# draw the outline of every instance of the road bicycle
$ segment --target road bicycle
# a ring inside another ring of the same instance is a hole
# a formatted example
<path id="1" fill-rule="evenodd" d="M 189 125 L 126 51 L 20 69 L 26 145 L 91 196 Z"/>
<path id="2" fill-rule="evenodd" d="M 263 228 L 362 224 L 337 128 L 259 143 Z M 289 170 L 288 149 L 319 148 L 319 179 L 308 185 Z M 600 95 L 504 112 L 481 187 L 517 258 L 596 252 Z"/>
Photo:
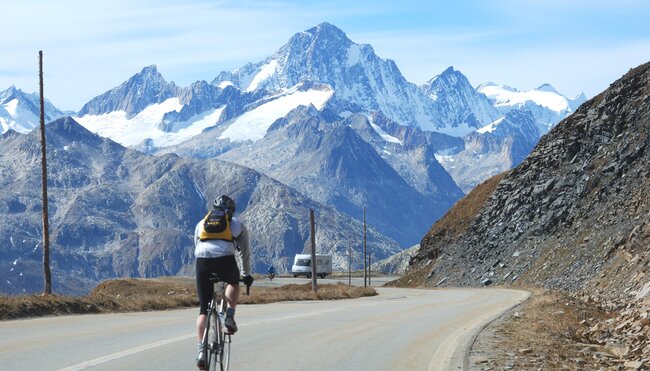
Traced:
<path id="1" fill-rule="evenodd" d="M 221 280 L 217 274 L 214 273 L 210 275 L 209 281 L 213 284 L 214 292 L 213 297 L 208 306 L 206 329 L 203 336 L 203 351 L 205 355 L 205 371 L 213 371 L 217 370 L 217 364 L 220 371 L 227 371 L 229 367 L 231 340 L 231 336 L 224 324 L 227 304 L 225 297 L 225 288 L 227 283 Z M 246 285 L 246 295 L 249 295 L 250 289 L 250 285 Z M 245 282 L 241 278 L 238 282 Z"/>

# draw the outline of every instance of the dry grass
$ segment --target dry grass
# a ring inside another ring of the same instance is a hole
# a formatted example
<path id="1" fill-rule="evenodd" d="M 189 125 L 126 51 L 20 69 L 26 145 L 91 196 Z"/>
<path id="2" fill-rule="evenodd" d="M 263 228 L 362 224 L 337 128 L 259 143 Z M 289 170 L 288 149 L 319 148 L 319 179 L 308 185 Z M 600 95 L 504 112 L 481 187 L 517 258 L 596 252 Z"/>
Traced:
<path id="1" fill-rule="evenodd" d="M 373 288 L 369 287 L 362 287 L 348 286 L 343 284 L 329 285 L 318 285 L 318 291 L 314 293 L 311 287 L 311 283 L 300 285 L 292 284 L 279 287 L 259 287 L 251 290 L 250 296 L 240 295 L 240 303 L 245 304 L 261 304 L 282 301 L 324 300 L 331 300 L 357 298 L 367 296 L 373 296 L 377 294 Z"/>
<path id="2" fill-rule="evenodd" d="M 500 320 L 488 326 L 477 340 L 470 357 L 470 365 L 475 369 L 513 369 L 522 370 L 581 369 L 590 369 L 598 364 L 588 364 L 594 360 L 589 359 L 581 352 L 587 345 L 581 343 L 576 331 L 582 326 L 581 322 L 604 318 L 607 314 L 590 305 L 559 292 L 551 292 L 536 288 L 527 288 L 534 293 L 530 300 L 513 310 Z"/>
<path id="3" fill-rule="evenodd" d="M 71 297 L 52 295 L 0 296 L 0 320 L 52 315 L 163 310 L 198 306 L 194 278 L 172 277 L 154 279 L 122 279 L 105 281 L 99 284 L 89 295 L 82 297 Z M 250 296 L 240 295 L 240 304 L 261 304 L 281 301 L 349 299 L 377 295 L 373 288 L 353 287 L 341 284 L 333 285 L 318 284 L 318 293 L 313 293 L 310 283 L 303 285 L 287 285 L 279 287 L 265 287 L 252 285 Z"/>
<path id="4" fill-rule="evenodd" d="M 431 263 L 426 265 L 418 265 L 409 267 L 407 274 L 395 280 L 389 282 L 385 284 L 385 286 L 392 287 L 423 287 L 425 283 L 431 272 Z"/>
<path id="5" fill-rule="evenodd" d="M 425 241 L 428 238 L 436 240 L 442 237 L 457 239 L 466 232 L 470 224 L 483 206 L 488 198 L 492 195 L 502 179 L 511 172 L 507 171 L 492 177 L 478 185 L 468 194 L 452 206 L 442 218 L 433 225 L 425 237 Z"/>

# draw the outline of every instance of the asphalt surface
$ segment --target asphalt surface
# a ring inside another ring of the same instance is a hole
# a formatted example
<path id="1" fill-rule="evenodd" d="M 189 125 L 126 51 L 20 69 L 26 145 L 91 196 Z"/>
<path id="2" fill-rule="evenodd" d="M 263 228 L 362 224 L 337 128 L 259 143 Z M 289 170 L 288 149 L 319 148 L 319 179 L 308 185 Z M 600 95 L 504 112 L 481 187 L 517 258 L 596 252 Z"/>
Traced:
<path id="1" fill-rule="evenodd" d="M 456 370 L 462 368 L 466 352 L 473 337 L 484 324 L 525 299 L 528 292 L 502 289 L 440 289 L 434 290 L 414 289 L 378 288 L 379 296 L 351 300 L 288 302 L 263 305 L 242 305 L 237 308 L 238 333 L 233 338 L 231 357 L 231 370 Z M 138 313 L 65 316 L 0 322 L 0 370 L 134 370 L 195 370 L 196 338 L 194 326 L 198 309 Z M 281 284 L 281 279 L 264 284 Z"/>

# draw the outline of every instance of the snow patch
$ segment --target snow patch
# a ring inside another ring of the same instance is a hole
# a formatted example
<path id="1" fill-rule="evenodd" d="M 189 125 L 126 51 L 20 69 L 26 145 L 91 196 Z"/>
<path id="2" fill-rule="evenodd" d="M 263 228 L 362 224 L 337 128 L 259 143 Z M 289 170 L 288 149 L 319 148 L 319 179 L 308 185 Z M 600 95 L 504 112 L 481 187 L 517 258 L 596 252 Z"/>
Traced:
<path id="1" fill-rule="evenodd" d="M 490 133 L 494 132 L 499 124 L 506 118 L 502 117 L 487 125 L 477 130 L 477 132 L 481 134 Z"/>
<path id="2" fill-rule="evenodd" d="M 361 54 L 359 46 L 356 44 L 351 44 L 347 51 L 347 61 L 346 63 L 348 67 L 351 67 L 359 63 Z"/>
<path id="3" fill-rule="evenodd" d="M 331 89 L 321 90 L 297 91 L 295 88 L 288 91 L 284 95 L 243 114 L 234 120 L 226 130 L 221 134 L 220 139 L 224 139 L 228 138 L 232 141 L 246 141 L 250 140 L 255 141 L 264 137 L 268 129 L 274 121 L 285 116 L 292 110 L 302 105 L 304 106 L 313 105 L 318 109 L 322 109 L 333 93 Z"/>
<path id="4" fill-rule="evenodd" d="M 455 161 L 454 156 L 448 155 L 435 154 L 434 156 L 438 162 L 442 164 L 454 162 Z"/>
<path id="5" fill-rule="evenodd" d="M 245 91 L 250 92 L 256 90 L 260 84 L 272 76 L 275 72 L 278 64 L 277 60 L 271 60 L 269 63 L 261 67 L 259 72 L 257 74 L 253 79 Z"/>
<path id="6" fill-rule="evenodd" d="M 18 99 L 13 99 L 0 105 L 0 125 L 2 128 L 2 133 L 4 133 L 10 129 L 14 130 L 25 135 L 40 124 L 40 117 L 28 110 L 21 108 Z"/>
<path id="7" fill-rule="evenodd" d="M 223 89 L 224 89 L 228 86 L 234 86 L 234 84 L 230 81 L 221 81 L 223 82 L 219 83 L 218 88 Z"/>
<path id="8" fill-rule="evenodd" d="M 151 105 L 131 119 L 127 119 L 125 111 L 116 111 L 99 115 L 89 115 L 73 118 L 87 129 L 101 136 L 107 137 L 127 147 L 136 145 L 146 138 L 152 139 L 155 147 L 162 147 L 178 144 L 200 133 L 206 128 L 215 125 L 225 107 L 212 110 L 193 117 L 187 121 L 174 124 L 175 132 L 165 132 L 158 127 L 165 113 L 174 111 L 179 112 L 183 107 L 178 98 L 171 98 L 161 103 Z"/>
<path id="9" fill-rule="evenodd" d="M 558 93 L 549 85 L 545 84 L 538 89 L 522 92 L 516 90 L 507 86 L 494 84 L 491 83 L 479 86 L 478 91 L 484 94 L 494 101 L 496 107 L 522 106 L 529 101 L 558 113 L 565 112 L 570 110 L 569 102 L 566 97 Z"/>
<path id="10" fill-rule="evenodd" d="M 399 139 L 387 133 L 380 127 L 377 124 L 371 123 L 371 125 L 373 128 L 382 139 L 388 142 L 395 143 L 399 143 L 397 144 L 403 145 L 403 142 Z"/>
<path id="11" fill-rule="evenodd" d="M 13 117 L 19 116 L 18 115 L 18 99 L 14 99 L 4 104 L 5 110 Z"/>
<path id="12" fill-rule="evenodd" d="M 399 139 L 385 132 L 379 125 L 375 124 L 371 116 L 367 115 L 366 116 L 366 117 L 372 127 L 375 131 L 384 141 L 393 143 L 397 143 L 403 146 L 403 142 Z"/>

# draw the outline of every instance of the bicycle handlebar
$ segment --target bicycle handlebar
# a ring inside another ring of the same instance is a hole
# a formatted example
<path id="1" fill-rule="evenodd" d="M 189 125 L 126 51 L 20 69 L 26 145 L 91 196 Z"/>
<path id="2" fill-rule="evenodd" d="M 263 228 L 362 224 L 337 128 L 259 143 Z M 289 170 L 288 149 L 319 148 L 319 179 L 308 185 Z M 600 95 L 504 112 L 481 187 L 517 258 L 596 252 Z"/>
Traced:
<path id="1" fill-rule="evenodd" d="M 246 285 L 246 296 L 249 296 L 250 290 L 250 286 L 252 285 L 252 281 L 251 283 Z M 243 278 L 240 278 L 239 282 L 245 283 Z"/>

